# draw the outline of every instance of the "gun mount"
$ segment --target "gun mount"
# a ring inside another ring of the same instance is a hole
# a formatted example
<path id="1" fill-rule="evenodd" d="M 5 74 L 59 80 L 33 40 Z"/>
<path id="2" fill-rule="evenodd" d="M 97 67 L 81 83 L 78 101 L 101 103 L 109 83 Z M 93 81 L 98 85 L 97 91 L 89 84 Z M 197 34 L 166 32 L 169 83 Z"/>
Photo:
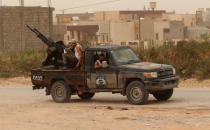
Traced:
<path id="1" fill-rule="evenodd" d="M 45 66 L 54 65 L 56 67 L 64 66 L 63 60 L 63 56 L 62 56 L 64 52 L 65 46 L 63 42 L 61 41 L 55 42 L 47 38 L 39 31 L 35 28 L 32 28 L 28 25 L 25 26 L 34 33 L 35 33 L 38 38 L 46 45 L 47 45 L 48 49 L 47 47 L 47 54 L 48 54 L 46 59 L 43 61 L 42 65 Z"/>

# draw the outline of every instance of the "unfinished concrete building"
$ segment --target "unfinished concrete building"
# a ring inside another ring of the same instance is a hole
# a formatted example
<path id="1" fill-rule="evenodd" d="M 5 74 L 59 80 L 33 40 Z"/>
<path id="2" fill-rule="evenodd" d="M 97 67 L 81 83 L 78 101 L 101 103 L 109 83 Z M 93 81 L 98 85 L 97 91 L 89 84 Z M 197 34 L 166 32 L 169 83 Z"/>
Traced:
<path id="1" fill-rule="evenodd" d="M 41 7 L 0 7 L 0 52 L 15 52 L 27 50 L 40 50 L 45 48 L 45 46 L 32 32 L 28 30 L 25 26 L 27 24 L 33 27 L 35 27 L 48 37 L 52 35 L 52 13 L 54 9 L 45 8 Z"/>

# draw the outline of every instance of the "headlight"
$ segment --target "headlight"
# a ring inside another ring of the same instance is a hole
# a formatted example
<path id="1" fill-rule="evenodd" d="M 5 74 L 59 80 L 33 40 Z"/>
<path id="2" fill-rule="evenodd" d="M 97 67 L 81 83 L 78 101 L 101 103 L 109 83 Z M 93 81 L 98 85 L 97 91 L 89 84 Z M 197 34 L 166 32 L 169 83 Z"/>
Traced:
<path id="1" fill-rule="evenodd" d="M 148 73 L 144 73 L 144 76 L 147 78 L 157 78 L 158 77 L 158 73 L 156 72 L 152 72 Z"/>
<path id="2" fill-rule="evenodd" d="M 177 74 L 176 73 L 176 69 L 174 67 L 173 69 L 173 75 Z"/>

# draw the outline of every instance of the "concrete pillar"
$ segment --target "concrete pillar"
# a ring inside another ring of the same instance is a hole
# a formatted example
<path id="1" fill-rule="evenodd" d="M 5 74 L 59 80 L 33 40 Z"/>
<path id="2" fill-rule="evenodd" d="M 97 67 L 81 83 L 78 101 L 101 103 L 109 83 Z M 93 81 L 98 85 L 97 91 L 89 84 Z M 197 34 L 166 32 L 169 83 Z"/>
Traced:
<path id="1" fill-rule="evenodd" d="M 73 30 L 75 31 L 73 31 L 74 35 L 74 39 L 78 40 L 79 39 L 78 36 L 78 31 Z"/>
<path id="2" fill-rule="evenodd" d="M 80 34 L 80 41 L 85 41 L 85 37 L 84 32 L 81 31 Z"/>
<path id="3" fill-rule="evenodd" d="M 3 38 L 3 29 L 4 31 L 3 26 L 3 22 L 4 22 L 2 18 L 3 14 L 3 13 L 0 8 L 0 51 L 1 53 L 4 49 L 4 45 L 3 41 L 4 43 Z"/>
<path id="4" fill-rule="evenodd" d="M 24 8 L 22 8 L 20 12 L 21 22 L 20 20 L 21 25 L 21 29 L 20 34 L 21 32 L 20 46 L 20 51 L 24 51 L 26 47 L 25 38 L 25 31 L 24 33 L 25 28 L 24 15 Z"/>
<path id="5" fill-rule="evenodd" d="M 70 31 L 70 40 L 74 39 L 74 32 L 72 31 Z"/>

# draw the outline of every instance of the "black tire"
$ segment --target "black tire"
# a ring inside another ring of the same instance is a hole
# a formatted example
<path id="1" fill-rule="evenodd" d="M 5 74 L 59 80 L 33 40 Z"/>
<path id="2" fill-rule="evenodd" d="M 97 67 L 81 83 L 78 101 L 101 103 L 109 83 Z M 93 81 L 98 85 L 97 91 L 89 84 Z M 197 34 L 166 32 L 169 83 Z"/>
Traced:
<path id="1" fill-rule="evenodd" d="M 139 81 L 134 81 L 130 83 L 129 83 L 126 89 L 126 93 L 128 101 L 132 104 L 137 105 L 142 105 L 146 103 L 148 99 L 149 95 L 149 92 L 146 90 L 144 85 Z"/>
<path id="2" fill-rule="evenodd" d="M 53 84 L 51 88 L 51 95 L 53 99 L 56 103 L 65 103 L 70 101 L 71 94 L 71 90 L 69 86 L 63 81 L 57 81 L 54 83 Z"/>
<path id="3" fill-rule="evenodd" d="M 85 92 L 87 93 L 79 94 L 77 95 L 81 98 L 79 99 L 88 100 L 92 98 L 94 98 L 92 97 L 96 94 L 95 93 L 91 93 Z"/>
<path id="4" fill-rule="evenodd" d="M 173 93 L 173 89 L 168 89 L 170 90 L 157 91 L 159 92 L 153 93 L 153 95 L 157 100 L 162 101 L 166 101 L 172 97 Z"/>

